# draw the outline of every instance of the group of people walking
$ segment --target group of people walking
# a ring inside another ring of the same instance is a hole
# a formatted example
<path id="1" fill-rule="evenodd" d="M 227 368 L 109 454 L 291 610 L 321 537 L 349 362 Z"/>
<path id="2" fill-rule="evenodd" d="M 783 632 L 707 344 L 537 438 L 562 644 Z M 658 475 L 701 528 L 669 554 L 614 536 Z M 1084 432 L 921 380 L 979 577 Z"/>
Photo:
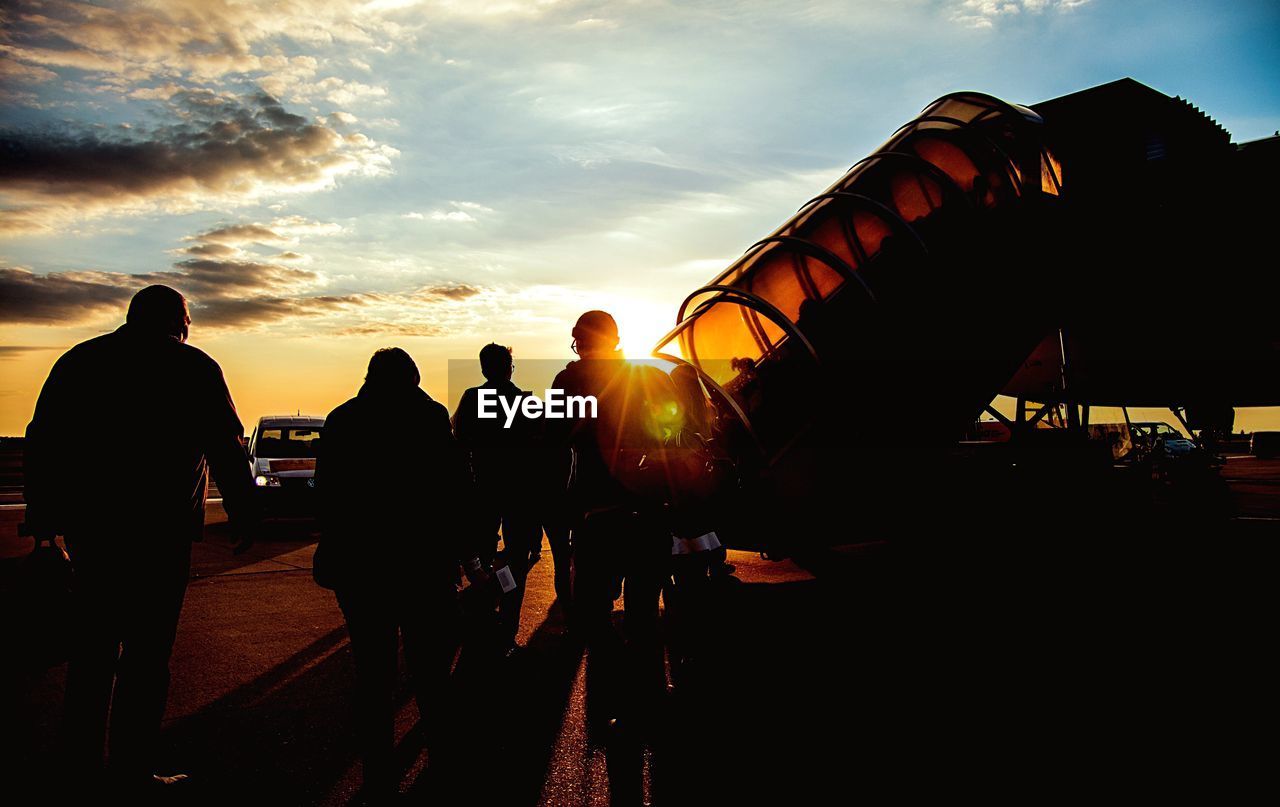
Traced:
<path id="1" fill-rule="evenodd" d="M 657 368 L 623 362 L 616 322 L 604 311 L 588 311 L 572 330 L 576 359 L 552 383 L 568 395 L 595 396 L 597 417 L 505 422 L 477 416 L 481 389 L 511 402 L 528 395 L 513 382 L 512 350 L 492 343 L 479 352 L 485 385 L 467 390 L 453 416 L 422 389 L 415 361 L 400 347 L 376 351 L 357 395 L 328 414 L 315 468 L 321 532 L 312 570 L 317 583 L 333 590 L 347 624 L 356 671 L 357 732 L 364 760 L 364 789 L 373 800 L 395 793 L 401 775 L 393 760 L 394 700 L 401 641 L 429 747 L 439 733 L 454 659 L 464 632 L 463 603 L 486 618 L 465 623 L 487 625 L 482 641 L 497 665 L 514 656 L 526 579 L 547 534 L 553 557 L 556 596 L 617 696 L 609 702 L 615 727 L 636 722 L 666 690 L 658 625 L 660 592 L 672 590 L 674 553 L 689 555 L 664 513 L 672 497 L 654 492 L 672 484 L 673 469 L 660 464 L 665 451 L 707 428 L 706 403 Z M 156 788 L 182 781 L 152 770 L 169 680 L 168 665 L 189 574 L 191 543 L 201 538 L 208 473 L 213 473 L 235 532 L 247 547 L 259 518 L 239 420 L 219 366 L 203 352 L 185 344 L 191 319 L 183 295 L 162 285 L 137 292 L 120 329 L 75 346 L 57 361 L 41 393 L 25 440 L 27 526 L 39 542 L 63 535 L 74 567 L 72 632 L 65 702 L 64 757 L 83 782 L 98 781 L 110 714 L 110 779 L 125 787 Z M 675 578 L 685 589 L 674 601 L 689 602 L 708 569 L 684 565 Z M 625 590 L 623 638 L 612 628 L 612 604 Z"/>

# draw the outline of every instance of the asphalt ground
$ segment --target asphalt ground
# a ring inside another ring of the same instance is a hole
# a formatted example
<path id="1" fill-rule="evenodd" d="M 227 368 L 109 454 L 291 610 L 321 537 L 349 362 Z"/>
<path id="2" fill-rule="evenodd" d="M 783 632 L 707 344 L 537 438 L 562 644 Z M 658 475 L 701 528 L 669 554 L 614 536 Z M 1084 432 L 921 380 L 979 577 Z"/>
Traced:
<path id="1" fill-rule="evenodd" d="M 220 508 L 211 505 L 206 540 L 195 546 L 191 579 L 171 665 L 173 679 L 164 724 L 162 769 L 193 774 L 182 802 L 213 803 L 246 792 L 267 804 L 348 804 L 359 786 L 359 767 L 351 734 L 353 670 L 345 628 L 333 594 L 315 585 L 309 574 L 315 539 L 306 520 L 272 523 L 251 551 L 236 557 Z M 664 785 L 662 741 L 649 737 L 619 743 L 614 736 L 588 736 L 586 654 L 567 629 L 565 616 L 553 593 L 550 548 L 531 572 L 518 641 L 525 647 L 518 658 L 495 667 L 480 663 L 458 685 L 458 697 L 483 704 L 472 711 L 493 722 L 490 729 L 464 728 L 468 744 L 479 747 L 482 799 L 489 803 L 607 804 L 623 780 L 635 800 L 651 801 Z M 23 672 L 11 696 L 17 768 L 30 774 L 52 765 L 66 667 Z M 737 578 L 724 584 L 736 601 L 753 602 L 766 593 L 814 583 L 814 575 L 789 562 L 771 563 L 751 554 L 734 552 Z M 405 690 L 397 722 L 409 799 L 435 791 L 422 740 L 412 733 L 418 711 Z M 803 641 L 804 631 L 782 630 L 772 617 L 749 630 L 779 631 L 770 652 L 785 653 L 787 645 Z M 767 664 L 746 672 L 766 692 L 774 685 Z M 878 550 L 873 546 L 859 550 L 870 557 Z"/>
<path id="2" fill-rule="evenodd" d="M 697 682 L 654 704 L 643 727 L 609 732 L 592 713 L 590 664 L 553 594 L 550 550 L 531 572 L 519 639 L 525 650 L 508 663 L 462 652 L 454 677 L 457 745 L 434 761 L 425 749 L 413 701 L 402 687 L 397 723 L 404 803 L 456 803 L 460 778 L 467 802 L 502 804 L 846 803 L 874 799 L 958 798 L 1011 799 L 1191 796 L 1223 800 L 1249 791 L 1252 774 L 1270 766 L 1275 596 L 1280 465 L 1247 458 L 1229 460 L 1224 470 L 1242 517 L 1228 522 L 1128 524 L 1123 542 L 1104 527 L 1055 546 L 1007 537 L 959 528 L 941 553 L 928 544 L 874 540 L 805 559 L 771 563 L 749 553 L 729 553 L 737 573 L 716 588 L 704 666 Z M 333 595 L 311 581 L 312 523 L 274 522 L 250 551 L 236 557 L 219 506 L 211 505 L 206 541 L 197 545 L 175 652 L 159 769 L 192 774 L 174 804 L 350 804 L 360 782 L 350 703 L 353 669 L 346 632 Z M 58 775 L 54 748 L 66 667 L 31 668 L 19 652 L 5 660 L 5 760 L 10 794 L 49 792 Z M 0 509 L 0 555 L 20 556 L 24 550 L 14 531 L 21 510 Z M 919 513 L 903 513 L 895 538 L 929 522 L 930 481 L 921 476 Z M 32 617 L 23 604 L 7 600 L 7 625 Z"/>

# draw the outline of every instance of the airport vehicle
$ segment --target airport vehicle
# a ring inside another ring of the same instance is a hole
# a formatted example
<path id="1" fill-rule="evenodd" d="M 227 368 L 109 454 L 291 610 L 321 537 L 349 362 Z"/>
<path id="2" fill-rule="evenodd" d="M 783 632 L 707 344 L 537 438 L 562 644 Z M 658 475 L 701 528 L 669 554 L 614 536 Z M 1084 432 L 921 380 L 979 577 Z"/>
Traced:
<path id="1" fill-rule="evenodd" d="M 1146 446 L 1149 451 L 1157 453 L 1165 459 L 1174 459 L 1188 456 L 1198 450 L 1196 443 L 1166 422 L 1137 422 L 1130 424 L 1130 430 L 1139 441 Z"/>
<path id="2" fill-rule="evenodd" d="M 269 513 L 310 514 L 314 509 L 314 479 L 317 455 L 324 424 L 324 417 L 299 416 L 267 416 L 260 418 L 250 438 L 248 447 L 251 469 L 264 509 Z"/>
<path id="3" fill-rule="evenodd" d="M 1027 107 L 971 91 L 941 97 L 719 275 L 687 296 L 654 356 L 695 369 L 721 424 L 722 445 L 733 455 L 748 488 L 724 533 L 738 546 L 759 546 L 761 534 L 811 535 L 852 520 L 864 523 L 913 507 L 900 482 L 918 467 L 947 467 L 958 440 L 984 410 L 1013 434 L 993 468 L 1014 469 L 1037 485 L 1097 460 L 1085 433 L 1091 405 L 1167 407 L 1190 429 L 1217 429 L 1235 406 L 1280 405 L 1280 319 L 1240 317 L 1210 303 L 1246 288 L 1258 299 L 1275 299 L 1280 275 L 1260 269 L 1257 255 L 1268 255 L 1278 205 L 1272 189 L 1280 171 L 1280 136 L 1237 146 L 1223 128 L 1188 102 L 1126 79 Z M 1161 300 L 1133 305 L 1132 289 L 1194 289 L 1199 304 L 1174 317 Z M 990 405 L 998 393 L 1017 398 L 1017 415 L 1009 419 Z M 882 429 L 886 411 L 910 429 Z M 957 471 L 954 478 L 970 484 L 975 475 Z"/>
<path id="4" fill-rule="evenodd" d="M 1280 432 L 1270 431 L 1253 432 L 1250 442 L 1250 453 L 1261 459 L 1268 459 L 1280 456 Z"/>
<path id="5" fill-rule="evenodd" d="M 1139 461 L 1149 459 L 1169 462 L 1192 456 L 1202 450 L 1196 443 L 1170 424 L 1163 422 L 1089 423 L 1088 430 L 1091 439 L 1105 443 L 1112 448 L 1114 460 L 1122 461 Z"/>

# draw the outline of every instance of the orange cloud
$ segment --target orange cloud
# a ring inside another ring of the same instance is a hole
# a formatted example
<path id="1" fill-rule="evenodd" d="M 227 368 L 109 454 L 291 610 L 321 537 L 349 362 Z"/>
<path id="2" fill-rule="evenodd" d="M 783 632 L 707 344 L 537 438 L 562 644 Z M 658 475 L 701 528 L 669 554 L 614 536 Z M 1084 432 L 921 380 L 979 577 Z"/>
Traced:
<path id="1" fill-rule="evenodd" d="M 0 48 L 14 58 L 30 64 L 94 71 L 133 80 L 184 74 L 206 81 L 234 73 L 262 73 L 287 77 L 314 73 L 315 62 L 297 61 L 281 55 L 271 41 L 283 36 L 305 44 L 327 44 L 337 41 L 387 49 L 412 38 L 412 32 L 383 14 L 370 12 L 363 3 L 328 0 L 277 0 L 273 2 L 248 3 L 231 0 L 167 0 L 163 3 L 104 6 L 69 0 L 45 0 L 39 3 L 20 4 L 7 18 Z"/>
<path id="2" fill-rule="evenodd" d="M 230 225 L 214 229 L 191 237 L 191 240 L 211 242 L 220 246 L 232 244 L 276 242 L 289 240 L 288 236 L 283 235 L 264 225 L 254 223 Z"/>
<path id="3" fill-rule="evenodd" d="M 482 292 L 480 288 L 464 284 L 454 284 L 456 285 L 426 287 L 418 290 L 411 295 L 413 299 L 441 299 L 459 301 L 478 295 Z"/>
<path id="4" fill-rule="evenodd" d="M 450 333 L 449 329 L 440 325 L 386 322 L 373 322 L 344 328 L 337 331 L 335 335 L 342 336 L 369 336 L 374 335 L 428 337 L 444 336 Z"/>

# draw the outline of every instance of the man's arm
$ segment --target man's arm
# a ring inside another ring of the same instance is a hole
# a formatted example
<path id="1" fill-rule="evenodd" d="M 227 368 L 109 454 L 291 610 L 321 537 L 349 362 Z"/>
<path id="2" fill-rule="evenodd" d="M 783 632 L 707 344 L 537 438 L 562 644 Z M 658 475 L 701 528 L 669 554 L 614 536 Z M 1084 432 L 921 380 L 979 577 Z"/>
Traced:
<path id="1" fill-rule="evenodd" d="M 356 460 L 348 441 L 348 420 L 351 405 L 345 404 L 336 408 L 326 416 L 323 434 L 317 453 L 314 481 L 316 487 L 318 526 L 320 537 L 314 568 L 317 581 L 327 587 L 339 585 L 345 572 L 345 560 L 354 521 L 363 513 L 363 502 L 356 486 L 358 479 L 352 475 Z"/>
<path id="2" fill-rule="evenodd" d="M 454 432 L 447 410 L 442 404 L 432 402 L 426 415 L 425 433 L 433 448 L 432 455 L 438 457 L 438 483 L 443 500 L 451 509 L 447 532 L 451 539 L 450 555 L 460 563 L 473 582 L 479 577 L 487 576 L 486 571 L 480 568 L 478 558 L 481 554 L 481 537 L 477 528 L 477 497 L 466 456 Z M 458 412 L 466 406 L 465 393 Z"/>
<path id="3" fill-rule="evenodd" d="M 241 527 L 255 523 L 258 517 L 253 480 L 248 457 L 241 441 L 243 428 L 223 375 L 217 364 L 210 360 L 210 364 L 205 429 L 204 452 L 214 479 L 223 498 L 223 503 L 231 522 Z"/>
<path id="4" fill-rule="evenodd" d="M 60 448 L 67 421 L 65 415 L 74 398 L 71 389 L 72 372 L 68 368 L 71 362 L 67 354 L 60 358 L 53 367 L 41 390 L 32 419 L 27 427 L 23 450 L 25 518 L 27 531 L 39 540 L 50 539 L 62 529 L 64 488 L 65 482 L 60 476 L 66 464 L 62 460 Z"/>
<path id="5" fill-rule="evenodd" d="M 541 436 L 545 446 L 549 453 L 568 453 L 570 449 L 576 420 L 567 418 L 545 419 Z M 567 371 L 563 370 L 557 374 L 552 383 L 552 388 L 562 390 L 566 397 L 577 394 L 572 385 Z"/>
<path id="6" fill-rule="evenodd" d="M 456 449 L 467 473 L 473 475 L 472 459 L 475 437 L 475 421 L 477 417 L 476 402 L 476 391 L 472 388 L 465 391 L 460 400 L 459 405 L 449 422 L 451 433 L 456 444 Z"/>
<path id="7" fill-rule="evenodd" d="M 476 415 L 475 390 L 468 388 L 462 395 L 457 409 L 450 420 L 451 425 L 454 436 L 459 442 L 464 443 L 470 438 L 472 422 Z"/>

